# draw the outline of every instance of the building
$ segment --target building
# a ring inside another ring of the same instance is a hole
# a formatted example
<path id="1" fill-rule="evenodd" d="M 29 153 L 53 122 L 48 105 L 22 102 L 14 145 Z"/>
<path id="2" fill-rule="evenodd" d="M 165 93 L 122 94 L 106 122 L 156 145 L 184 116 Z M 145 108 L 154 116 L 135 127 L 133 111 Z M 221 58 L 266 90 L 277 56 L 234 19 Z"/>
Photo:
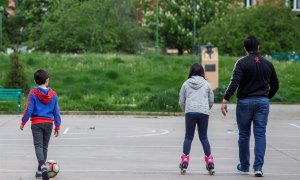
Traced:
<path id="1" fill-rule="evenodd" d="M 271 3 L 278 4 L 282 4 L 286 6 L 291 8 L 294 11 L 300 11 L 300 0 L 267 0 L 271 2 Z M 245 5 L 247 8 L 252 6 L 255 5 L 263 5 L 266 0 L 245 0 Z"/>

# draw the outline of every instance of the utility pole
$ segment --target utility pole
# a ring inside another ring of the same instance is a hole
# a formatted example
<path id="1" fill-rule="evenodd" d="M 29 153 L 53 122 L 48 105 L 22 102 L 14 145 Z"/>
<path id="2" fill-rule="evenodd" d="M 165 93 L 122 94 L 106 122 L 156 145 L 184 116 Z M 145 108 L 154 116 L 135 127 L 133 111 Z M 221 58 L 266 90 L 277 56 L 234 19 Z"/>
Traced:
<path id="1" fill-rule="evenodd" d="M 155 38 L 156 36 L 155 41 L 155 50 L 157 54 L 159 51 L 159 22 L 158 11 L 159 5 L 158 7 L 159 1 L 160 0 L 155 0 L 156 5 L 155 3 L 156 8 L 155 6 L 156 10 L 155 9 L 156 13 L 156 27 Z"/>

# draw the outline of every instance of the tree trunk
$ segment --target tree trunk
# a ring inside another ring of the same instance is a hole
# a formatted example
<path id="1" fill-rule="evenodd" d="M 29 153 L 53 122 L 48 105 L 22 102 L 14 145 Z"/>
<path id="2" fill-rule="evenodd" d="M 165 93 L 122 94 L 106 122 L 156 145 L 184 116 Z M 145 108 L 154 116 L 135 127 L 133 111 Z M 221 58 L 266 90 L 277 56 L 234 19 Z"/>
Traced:
<path id="1" fill-rule="evenodd" d="M 183 55 L 184 51 L 184 49 L 182 48 L 178 48 L 178 55 Z"/>

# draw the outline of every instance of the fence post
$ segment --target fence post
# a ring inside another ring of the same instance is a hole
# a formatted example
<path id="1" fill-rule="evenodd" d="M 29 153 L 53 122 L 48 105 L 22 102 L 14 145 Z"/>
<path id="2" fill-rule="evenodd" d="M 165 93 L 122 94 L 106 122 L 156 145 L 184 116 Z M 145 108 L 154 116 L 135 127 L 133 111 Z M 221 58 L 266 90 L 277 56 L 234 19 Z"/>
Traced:
<path id="1" fill-rule="evenodd" d="M 19 90 L 18 95 L 18 114 L 21 114 L 21 93 Z"/>

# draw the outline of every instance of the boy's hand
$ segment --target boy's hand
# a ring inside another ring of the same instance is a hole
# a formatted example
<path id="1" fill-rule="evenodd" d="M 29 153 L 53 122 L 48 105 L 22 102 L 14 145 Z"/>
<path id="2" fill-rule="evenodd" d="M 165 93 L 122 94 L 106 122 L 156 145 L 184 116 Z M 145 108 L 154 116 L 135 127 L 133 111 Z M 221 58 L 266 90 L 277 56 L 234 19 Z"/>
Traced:
<path id="1" fill-rule="evenodd" d="M 54 133 L 55 137 L 58 137 L 59 135 L 59 130 L 55 130 Z"/>
<path id="2" fill-rule="evenodd" d="M 24 125 L 21 124 L 20 126 L 20 130 L 23 130 L 24 129 Z"/>

